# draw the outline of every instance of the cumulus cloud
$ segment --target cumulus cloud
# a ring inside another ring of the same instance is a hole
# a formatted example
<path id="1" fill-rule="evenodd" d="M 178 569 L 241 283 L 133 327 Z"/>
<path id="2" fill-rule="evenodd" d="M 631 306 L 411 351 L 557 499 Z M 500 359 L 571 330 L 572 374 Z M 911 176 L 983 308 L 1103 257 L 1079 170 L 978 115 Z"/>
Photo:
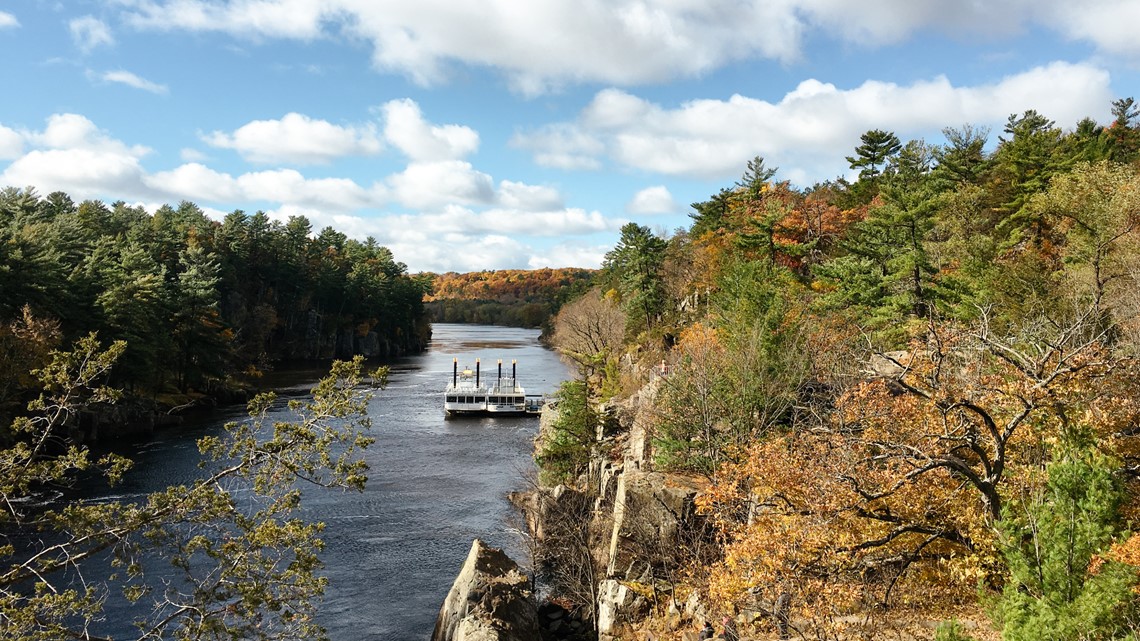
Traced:
<path id="1" fill-rule="evenodd" d="M 85 16 L 69 21 L 68 26 L 73 42 L 84 53 L 88 53 L 101 46 L 108 46 L 113 45 L 115 41 L 109 27 L 102 21 L 92 16 Z"/>
<path id="2" fill-rule="evenodd" d="M 1140 24 L 1140 4 L 1129 0 L 1102 0 L 1097 2 L 1074 3 L 1070 2 L 1056 2 L 1047 4 L 1048 22 L 1069 38 L 1095 43 L 1100 50 L 1140 63 L 1140 40 L 1136 36 L 1135 25 Z"/>
<path id="3" fill-rule="evenodd" d="M 306 40 L 317 38 L 322 32 L 322 21 L 337 9 L 337 3 L 326 3 L 319 0 L 270 0 L 226 2 L 211 0 L 127 0 L 126 22 L 136 28 L 166 31 L 176 30 L 199 31 L 224 31 L 236 36 L 288 38 Z"/>
<path id="4" fill-rule="evenodd" d="M 216 131 L 202 136 L 202 140 L 211 146 L 236 150 L 245 159 L 259 163 L 276 163 L 321 164 L 346 156 L 377 154 L 383 149 L 375 125 L 341 126 L 296 113 L 288 113 L 279 120 L 256 120 L 246 124 L 231 133 Z"/>
<path id="5" fill-rule="evenodd" d="M 568 170 L 595 170 L 600 168 L 601 164 L 598 158 L 605 150 L 605 145 L 600 139 L 581 128 L 567 123 L 558 123 L 545 126 L 533 132 L 519 132 L 512 137 L 509 143 L 512 147 L 530 151 L 536 163 L 543 166 Z"/>
<path id="6" fill-rule="evenodd" d="M 460 159 L 478 150 L 479 134 L 469 127 L 458 125 L 433 125 L 426 121 L 417 103 L 409 99 L 388 101 L 382 108 L 386 121 L 384 132 L 385 138 L 414 161 L 436 161 Z"/>
<path id="7" fill-rule="evenodd" d="M 0 124 L 0 159 L 8 160 L 17 158 L 23 152 L 23 137 L 16 131 Z"/>
<path id="8" fill-rule="evenodd" d="M 168 88 L 167 86 L 144 79 L 131 72 L 123 70 L 116 70 L 96 74 L 96 73 L 88 74 L 95 79 L 104 82 L 122 84 L 138 89 L 152 93 L 163 95 L 168 94 Z"/>
<path id="9" fill-rule="evenodd" d="M 0 174 L 0 184 L 33 185 L 46 193 L 60 189 L 79 199 L 108 197 L 154 202 L 177 200 L 245 205 L 252 202 L 281 203 L 324 210 L 333 215 L 382 205 L 388 198 L 387 188 L 382 184 L 363 186 L 344 178 L 307 178 L 297 171 L 289 169 L 243 173 L 236 176 L 215 170 L 199 162 L 189 162 L 169 170 L 148 173 L 141 161 L 152 152 L 149 148 L 139 145 L 129 145 L 112 137 L 84 116 L 76 114 L 55 114 L 40 131 L 17 131 L 0 125 L 0 157 L 14 159 Z M 197 153 L 189 153 L 191 158 L 201 158 Z"/>
<path id="10" fill-rule="evenodd" d="M 186 162 L 203 162 L 209 159 L 208 155 L 200 150 L 192 148 L 183 148 L 180 152 L 180 158 Z"/>
<path id="11" fill-rule="evenodd" d="M 35 185 L 46 193 L 53 191 L 64 191 L 73 197 L 84 199 L 108 192 L 135 193 L 135 189 L 144 173 L 138 158 L 91 149 L 46 149 L 31 151 L 11 163 L 0 176 L 0 183 L 12 185 Z"/>
<path id="12" fill-rule="evenodd" d="M 64 191 L 78 199 L 94 197 L 110 192 L 129 197 L 143 197 L 138 188 L 144 172 L 140 160 L 151 152 L 147 147 L 127 144 L 112 138 L 84 116 L 76 114 L 57 114 L 48 118 L 44 129 L 39 131 L 22 131 L 0 128 L 0 151 L 15 159 L 0 174 L 0 184 L 17 185 L 34 185 L 43 192 Z"/>
<path id="13" fill-rule="evenodd" d="M 1092 65 L 1058 62 L 1004 78 L 997 83 L 957 88 L 944 76 L 907 85 L 870 81 L 848 90 L 815 80 L 806 80 L 775 103 L 739 95 L 723 100 L 693 100 L 671 109 L 617 89 L 603 90 L 584 108 L 575 122 L 557 125 L 582 137 L 603 141 L 604 154 L 623 166 L 670 175 L 721 179 L 738 175 L 746 161 L 759 154 L 781 169 L 780 176 L 801 184 L 829 178 L 849 169 L 840 160 L 856 146 L 860 133 L 879 127 L 892 130 L 902 138 L 936 135 L 941 128 L 968 122 L 1000 129 L 1010 114 L 1034 108 L 1066 127 L 1086 116 L 1106 116 L 1112 97 L 1107 72 Z M 537 159 L 549 138 L 545 129 L 516 135 L 517 144 L 530 148 Z"/>
<path id="14" fill-rule="evenodd" d="M 456 160 L 435 162 L 412 162 L 403 171 L 388 178 L 395 198 L 404 205 L 412 208 L 432 210 L 451 203 L 466 205 L 488 205 L 494 202 L 495 196 L 492 177 L 477 170 L 468 162 Z"/>
<path id="15" fill-rule="evenodd" d="M 546 267 L 576 267 L 593 269 L 598 268 L 602 265 L 606 253 L 612 249 L 612 245 L 583 245 L 575 243 L 562 243 L 553 246 L 532 257 L 528 260 L 527 269 L 538 269 Z"/>
<path id="16" fill-rule="evenodd" d="M 15 28 L 20 26 L 18 19 L 11 13 L 0 11 L 0 29 L 7 28 Z"/>
<path id="17" fill-rule="evenodd" d="M 358 229 L 361 235 L 370 235 L 386 246 L 413 271 L 432 271 L 436 272 L 518 268 L 525 269 L 572 266 L 594 268 L 599 266 L 608 247 L 604 245 L 584 243 L 581 238 L 565 239 L 557 236 L 531 237 L 522 232 L 504 233 L 503 229 L 494 229 L 491 219 L 474 220 L 474 212 L 459 207 L 434 216 L 391 216 L 376 220 L 362 219 L 346 228 Z"/>
<path id="18" fill-rule="evenodd" d="M 1140 60 L 1140 39 L 1135 38 L 1130 27 L 1140 21 L 1140 7 L 1133 0 L 1091 0 L 1075 4 L 1069 0 L 994 0 L 987 2 L 946 2 L 942 0 L 869 0 L 857 4 L 842 0 L 790 0 L 786 2 L 711 0 L 702 2 L 665 0 L 559 0 L 521 4 L 513 0 L 495 0 L 464 4 L 446 0 L 424 0 L 412 3 L 395 0 L 273 0 L 220 2 L 216 0 L 132 0 L 125 4 L 124 22 L 141 29 L 227 32 L 237 38 L 284 38 L 306 40 L 347 34 L 372 44 L 372 63 L 379 69 L 401 73 L 424 85 L 445 82 L 458 64 L 500 69 L 515 89 L 530 96 L 571 83 L 592 82 L 626 86 L 697 76 L 737 61 L 763 59 L 793 62 L 804 56 L 803 43 L 811 36 L 869 48 L 896 43 L 933 31 L 965 38 L 1000 37 L 1038 27 L 1052 30 L 1067 38 L 1090 43 L 1104 52 Z"/>
<path id="19" fill-rule="evenodd" d="M 382 203 L 386 196 L 383 186 L 365 188 L 348 179 L 308 179 L 295 170 L 277 170 L 246 173 L 235 176 L 217 171 L 199 163 L 187 163 L 169 171 L 158 172 L 145 178 L 144 183 L 157 192 L 184 199 L 239 203 L 254 202 L 288 203 L 294 206 L 336 212 L 348 212 Z"/>
<path id="20" fill-rule="evenodd" d="M 515 181 L 503 180 L 499 184 L 498 203 L 501 207 L 526 211 L 538 211 L 562 208 L 562 197 L 556 189 L 547 186 L 531 185 Z"/>
<path id="21" fill-rule="evenodd" d="M 65 113 L 50 116 L 44 129 L 39 132 L 24 132 L 24 137 L 33 145 L 60 150 L 83 149 L 140 158 L 150 152 L 149 148 L 139 145 L 128 145 L 112 137 L 97 127 L 91 120 L 79 114 Z"/>
<path id="22" fill-rule="evenodd" d="M 634 214 L 651 214 L 674 213 L 680 208 L 666 186 L 653 186 L 637 192 L 625 208 L 627 213 Z"/>

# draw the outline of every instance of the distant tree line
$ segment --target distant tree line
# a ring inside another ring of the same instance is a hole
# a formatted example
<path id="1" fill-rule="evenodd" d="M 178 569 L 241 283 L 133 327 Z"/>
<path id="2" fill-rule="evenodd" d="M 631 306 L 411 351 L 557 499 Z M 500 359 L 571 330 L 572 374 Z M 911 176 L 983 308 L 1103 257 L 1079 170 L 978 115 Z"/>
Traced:
<path id="1" fill-rule="evenodd" d="M 284 224 L 263 213 L 232 212 L 218 223 L 191 202 L 162 206 L 152 214 L 137 206 L 92 200 L 76 203 L 62 191 L 41 197 L 34 188 L 0 190 L 0 355 L 7 382 L 0 381 L 0 404 L 15 403 L 24 387 L 18 374 L 40 367 L 52 348 L 93 332 L 104 342 L 125 341 L 126 346 L 113 371 L 111 383 L 137 395 L 215 393 L 282 360 L 348 358 L 355 354 L 377 356 L 421 349 L 431 332 L 422 301 L 429 282 L 409 275 L 404 264 L 371 238 L 359 242 L 327 226 L 316 234 L 304 216 L 292 216 Z"/>
<path id="2" fill-rule="evenodd" d="M 579 268 L 544 268 L 535 270 L 491 270 L 465 273 L 423 274 L 432 281 L 432 292 L 427 299 L 426 308 L 434 322 L 486 324 L 529 328 L 543 327 L 564 303 L 580 295 L 589 287 L 596 271 Z"/>

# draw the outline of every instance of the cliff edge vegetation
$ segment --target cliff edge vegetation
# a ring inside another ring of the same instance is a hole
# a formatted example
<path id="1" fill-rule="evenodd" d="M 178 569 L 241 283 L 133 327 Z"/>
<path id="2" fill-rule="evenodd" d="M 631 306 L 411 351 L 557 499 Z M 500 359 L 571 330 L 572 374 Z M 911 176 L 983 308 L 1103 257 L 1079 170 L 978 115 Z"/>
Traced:
<path id="1" fill-rule="evenodd" d="M 860 176 L 796 189 L 760 157 L 749 163 L 739 181 L 693 206 L 692 225 L 663 239 L 637 223 L 626 224 L 592 290 L 562 308 L 554 322 L 554 345 L 578 367 L 578 379 L 567 383 L 536 447 L 543 485 L 531 503 L 540 569 L 557 597 L 575 604 L 605 639 L 690 639 L 704 620 L 733 619 L 743 638 L 767 638 L 1126 639 L 1140 633 L 1138 508 L 1140 293 L 1140 132 L 1131 98 L 1113 102 L 1114 123 L 1103 127 L 1088 119 L 1065 131 L 1033 110 L 1013 115 L 997 137 L 971 126 L 945 129 L 945 144 L 898 140 L 890 131 L 869 130 L 847 161 Z M 557 516 L 571 505 L 587 505 L 568 520 Z"/>

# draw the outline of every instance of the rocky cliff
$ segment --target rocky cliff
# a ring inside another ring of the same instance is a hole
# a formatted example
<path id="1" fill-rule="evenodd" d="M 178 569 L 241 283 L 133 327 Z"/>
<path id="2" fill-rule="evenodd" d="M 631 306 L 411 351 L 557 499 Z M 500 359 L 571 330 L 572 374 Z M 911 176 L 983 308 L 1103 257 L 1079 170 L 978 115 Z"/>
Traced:
<path id="1" fill-rule="evenodd" d="M 704 531 L 694 508 L 694 497 L 704 486 L 702 479 L 654 471 L 651 457 L 652 411 L 658 385 L 653 381 L 632 398 L 602 410 L 614 420 L 601 420 L 596 436 L 598 456 L 591 462 L 590 471 L 572 488 L 560 486 L 513 497 L 514 502 L 528 514 L 528 523 L 537 541 L 562 557 L 578 554 L 579 559 L 549 558 L 551 565 L 569 565 L 579 578 L 585 575 L 580 568 L 587 563 L 592 563 L 591 585 L 564 597 L 582 599 L 587 595 L 595 601 L 588 608 L 599 639 L 606 641 L 634 637 L 632 630 L 651 610 L 676 597 L 662 579 L 675 571 L 680 549 L 690 550 Z M 544 411 L 538 442 L 549 438 L 557 409 Z M 574 509 L 587 496 L 586 509 Z M 559 581 L 553 579 L 553 590 L 558 597 Z M 576 530 L 568 536 L 563 532 L 568 526 Z M 698 604 L 688 606 L 690 617 Z M 576 544 L 590 550 L 573 549 Z"/>
<path id="2" fill-rule="evenodd" d="M 534 641 L 539 638 L 538 617 L 529 579 L 519 571 L 518 565 L 500 549 L 487 547 L 477 538 L 441 609 L 432 636 L 432 641 Z"/>

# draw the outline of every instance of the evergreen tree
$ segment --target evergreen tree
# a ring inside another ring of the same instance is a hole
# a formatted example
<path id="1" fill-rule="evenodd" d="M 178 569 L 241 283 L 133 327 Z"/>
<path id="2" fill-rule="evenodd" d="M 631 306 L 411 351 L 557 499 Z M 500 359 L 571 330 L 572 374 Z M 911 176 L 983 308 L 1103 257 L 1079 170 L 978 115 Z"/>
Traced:
<path id="1" fill-rule="evenodd" d="M 585 380 L 570 380 L 562 383 L 556 395 L 557 413 L 548 437 L 536 444 L 538 452 L 535 458 L 540 470 L 540 479 L 544 484 L 552 486 L 562 483 L 574 483 L 589 466 L 599 418 L 590 401 L 588 386 Z"/>
<path id="2" fill-rule="evenodd" d="M 1107 131 L 1108 137 L 1108 157 L 1116 162 L 1127 163 L 1135 161 L 1140 155 L 1140 123 L 1136 122 L 1140 114 L 1140 105 L 1136 104 L 1132 96 L 1113 101 L 1111 112 L 1114 119 Z"/>
<path id="3" fill-rule="evenodd" d="M 1108 560 L 1093 570 L 1094 557 L 1107 549 L 1121 529 L 1120 511 L 1124 495 L 1109 460 L 1096 452 L 1082 436 L 1078 442 L 1067 443 L 1048 469 L 1048 483 L 1041 494 L 1007 507 L 999 525 L 1003 534 L 1010 575 L 997 612 L 1003 627 L 1002 638 L 1008 641 L 1068 641 L 1122 638 L 1137 611 L 1134 590 L 1139 581 L 1134 569 Z"/>
<path id="4" fill-rule="evenodd" d="M 892 132 L 875 129 L 862 134 L 860 138 L 862 144 L 855 148 L 856 156 L 850 156 L 846 158 L 851 168 L 860 170 L 859 177 L 861 181 L 876 182 L 887 167 L 890 161 L 900 150 L 902 146 L 897 136 Z"/>
<path id="5" fill-rule="evenodd" d="M 1052 176 L 1066 168 L 1069 161 L 1059 152 L 1062 141 L 1061 131 L 1048 119 L 1034 110 L 1027 110 L 1020 116 L 1013 114 L 1009 118 L 994 157 L 995 196 L 1006 216 L 1000 229 L 1011 245 L 1025 240 L 1040 246 L 1046 242 L 1049 230 L 1040 218 L 1025 211 L 1025 206 L 1033 195 L 1046 189 Z"/>
<path id="6" fill-rule="evenodd" d="M 689 206 L 695 211 L 689 215 L 693 220 L 689 233 L 695 238 L 699 238 L 706 233 L 715 232 L 726 226 L 730 203 L 733 191 L 723 187 L 717 194 L 711 197 L 709 201 L 694 203 Z"/>
<path id="7" fill-rule="evenodd" d="M 225 373 L 225 365 L 229 359 L 230 337 L 218 312 L 218 263 L 198 245 L 191 245 L 180 257 L 180 273 L 170 287 L 172 337 L 176 353 L 175 377 L 179 388 L 184 392 L 193 387 L 199 390 L 207 389 L 211 381 L 221 379 Z"/>
<path id="8" fill-rule="evenodd" d="M 666 242 L 652 233 L 650 228 L 631 222 L 621 227 L 621 236 L 615 248 L 606 254 L 604 266 L 616 279 L 629 320 L 627 328 L 652 329 L 656 316 L 662 312 L 665 300 L 661 274 L 665 256 Z"/>

